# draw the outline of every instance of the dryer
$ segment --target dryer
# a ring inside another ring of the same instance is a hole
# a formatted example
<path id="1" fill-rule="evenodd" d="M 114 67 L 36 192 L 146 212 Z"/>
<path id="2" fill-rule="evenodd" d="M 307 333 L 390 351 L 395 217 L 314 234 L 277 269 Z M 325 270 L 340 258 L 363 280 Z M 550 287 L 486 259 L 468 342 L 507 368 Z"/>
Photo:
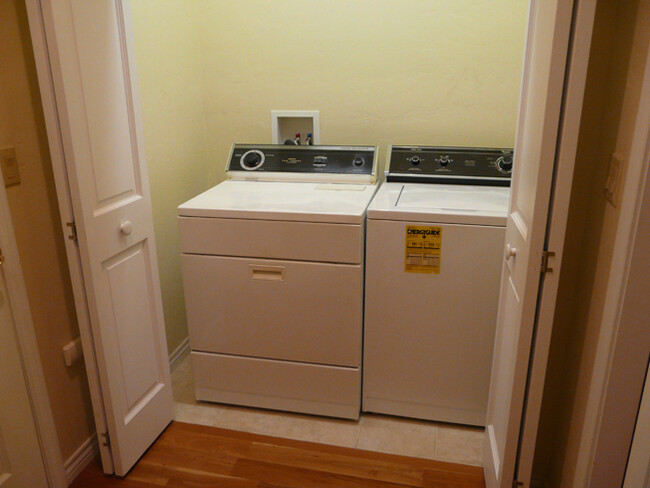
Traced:
<path id="1" fill-rule="evenodd" d="M 484 425 L 486 412 L 497 311 L 501 268 L 508 205 L 512 149 L 394 146 L 389 149 L 387 177 L 368 208 L 367 227 L 363 394 L 362 407 L 364 411 L 465 424 Z"/>
<path id="2" fill-rule="evenodd" d="M 377 148 L 362 146 L 296 146 L 235 144 L 227 165 L 227 180 L 178 207 L 182 268 L 196 399 L 202 400 L 356 419 L 360 413 L 365 229 L 366 209 L 376 189 Z"/>

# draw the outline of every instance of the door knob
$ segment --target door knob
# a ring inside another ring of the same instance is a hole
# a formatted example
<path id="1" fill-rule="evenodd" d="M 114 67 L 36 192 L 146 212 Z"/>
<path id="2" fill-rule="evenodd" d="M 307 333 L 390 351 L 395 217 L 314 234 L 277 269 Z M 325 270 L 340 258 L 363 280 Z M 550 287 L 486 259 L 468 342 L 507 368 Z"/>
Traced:
<path id="1" fill-rule="evenodd" d="M 133 230 L 133 227 L 131 222 L 127 220 L 127 221 L 122 222 L 120 226 L 120 230 L 123 234 L 127 236 L 131 234 Z"/>
<path id="2" fill-rule="evenodd" d="M 517 252 L 517 248 L 511 246 L 510 243 L 506 243 L 505 254 L 505 259 L 508 260 L 511 258 L 515 257 Z"/>

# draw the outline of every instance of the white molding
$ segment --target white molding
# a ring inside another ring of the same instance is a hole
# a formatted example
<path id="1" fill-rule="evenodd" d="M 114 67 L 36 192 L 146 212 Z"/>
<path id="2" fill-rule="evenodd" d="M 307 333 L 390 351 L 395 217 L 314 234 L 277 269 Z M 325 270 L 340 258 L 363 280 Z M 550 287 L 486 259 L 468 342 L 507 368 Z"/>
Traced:
<path id="1" fill-rule="evenodd" d="M 14 314 L 15 328 L 19 351 L 24 370 L 26 386 L 31 407 L 48 484 L 52 488 L 62 488 L 67 486 L 57 432 L 55 426 L 41 362 L 26 288 L 6 192 L 4 186 L 0 184 L 0 244 L 5 260 L 2 265 L 6 283 L 9 303 Z"/>
<path id="2" fill-rule="evenodd" d="M 81 473 L 86 466 L 96 458 L 99 453 L 97 434 L 93 434 L 65 461 L 64 468 L 68 484 L 72 483 L 77 476 Z"/>
<path id="3" fill-rule="evenodd" d="M 592 486 L 593 465 L 598 449 L 601 448 L 599 436 L 613 363 L 623 309 L 627 282 L 629 274 L 641 207 L 645 191 L 650 191 L 646 186 L 650 168 L 650 50 L 647 56 L 638 108 L 624 188 L 621 198 L 621 208 L 617 227 L 615 231 L 616 237 L 610 267 L 610 273 L 603 312 L 584 419 L 578 450 L 575 473 L 571 486 L 579 488 Z"/>
<path id="4" fill-rule="evenodd" d="M 190 351 L 189 336 L 188 336 L 175 348 L 169 356 L 170 369 L 172 372 L 179 366 L 182 361 Z"/>

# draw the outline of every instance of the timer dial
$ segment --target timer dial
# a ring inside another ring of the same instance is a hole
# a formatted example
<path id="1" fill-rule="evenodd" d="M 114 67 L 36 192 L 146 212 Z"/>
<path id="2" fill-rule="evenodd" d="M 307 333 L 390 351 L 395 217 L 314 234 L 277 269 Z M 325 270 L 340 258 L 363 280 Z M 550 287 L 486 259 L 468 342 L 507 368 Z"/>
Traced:
<path id="1" fill-rule="evenodd" d="M 240 161 L 240 165 L 246 170 L 255 170 L 262 166 L 265 160 L 264 152 L 254 149 L 246 152 L 241 156 Z"/>
<path id="2" fill-rule="evenodd" d="M 499 171 L 506 174 L 511 173 L 513 164 L 512 154 L 508 154 L 500 157 L 496 160 L 496 166 Z"/>

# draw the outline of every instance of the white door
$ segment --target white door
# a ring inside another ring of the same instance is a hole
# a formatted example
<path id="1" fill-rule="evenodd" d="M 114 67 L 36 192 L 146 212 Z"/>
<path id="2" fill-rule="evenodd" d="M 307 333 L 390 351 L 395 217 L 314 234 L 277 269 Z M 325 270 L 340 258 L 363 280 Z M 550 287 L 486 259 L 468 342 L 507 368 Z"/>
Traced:
<path id="1" fill-rule="evenodd" d="M 95 351 L 86 351 L 87 358 L 96 355 L 115 473 L 124 475 L 173 418 L 173 405 L 156 256 L 148 179 L 144 156 L 128 2 L 116 0 L 41 0 L 41 5 L 58 109 L 58 120 L 65 153 L 67 176 L 72 198 Z M 108 442 L 103 432 L 99 432 L 101 442 Z"/>
<path id="2" fill-rule="evenodd" d="M 560 0 L 532 0 L 530 7 L 529 22 L 518 129 L 514 155 L 515 167 L 512 184 L 512 194 L 507 225 L 496 337 L 489 398 L 484 449 L 484 469 L 487 488 L 509 488 L 513 486 L 521 423 L 541 278 L 541 261 L 544 248 L 558 132 L 569 37 L 571 26 L 573 2 Z"/>

